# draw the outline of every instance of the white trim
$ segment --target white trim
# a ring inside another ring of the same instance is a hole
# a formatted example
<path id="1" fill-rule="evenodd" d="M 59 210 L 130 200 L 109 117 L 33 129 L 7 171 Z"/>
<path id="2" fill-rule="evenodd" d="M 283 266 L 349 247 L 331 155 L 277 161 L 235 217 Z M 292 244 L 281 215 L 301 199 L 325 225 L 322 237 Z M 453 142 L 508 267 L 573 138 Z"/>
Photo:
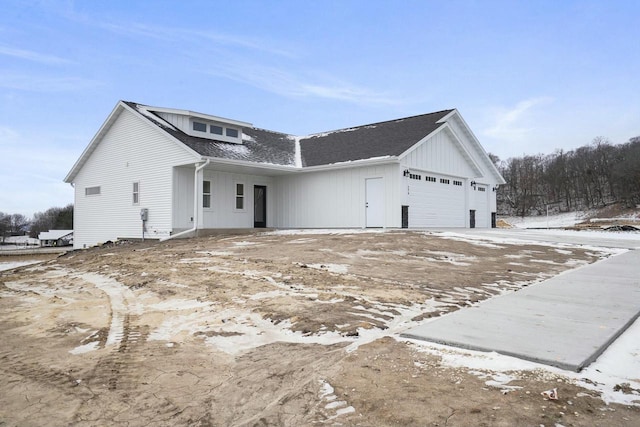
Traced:
<path id="1" fill-rule="evenodd" d="M 437 134 L 444 131 L 448 131 L 453 138 L 456 145 L 461 151 L 463 157 L 468 163 L 474 171 L 480 177 L 484 176 L 480 167 L 473 158 L 460 138 L 456 134 L 448 123 L 443 123 L 442 125 L 422 139 L 404 152 L 398 157 L 402 160 L 409 154 L 420 147 Z"/>
<path id="2" fill-rule="evenodd" d="M 223 117 L 210 115 L 202 113 L 186 110 L 167 108 L 161 107 L 145 106 L 146 110 L 161 112 L 171 114 L 183 115 L 191 117 L 231 124 L 236 126 L 245 127 L 253 127 L 252 123 L 245 122 L 237 120 L 225 118 Z"/>
<path id="3" fill-rule="evenodd" d="M 133 181 L 132 184 L 132 205 L 135 206 L 139 206 L 140 204 L 140 192 L 141 194 L 140 187 L 140 181 Z M 137 195 L 137 201 L 135 200 Z M 136 184 L 137 186 L 137 192 L 136 189 Z"/>
<path id="4" fill-rule="evenodd" d="M 212 180 L 210 179 L 204 179 L 204 177 L 203 176 L 202 185 L 202 209 L 208 212 L 213 210 L 213 199 L 212 184 Z M 208 207 L 204 206 L 204 196 L 206 195 L 210 196 L 209 197 L 209 205 Z M 204 184 L 205 182 L 209 182 L 209 192 L 205 193 L 204 188 Z"/>
<path id="5" fill-rule="evenodd" d="M 247 186 L 246 182 L 238 180 L 234 180 L 233 192 L 233 204 L 232 204 L 234 212 L 246 212 L 247 202 Z M 239 184 L 243 186 L 242 202 L 242 208 L 237 208 L 237 200 L 238 196 L 237 187 Z"/>

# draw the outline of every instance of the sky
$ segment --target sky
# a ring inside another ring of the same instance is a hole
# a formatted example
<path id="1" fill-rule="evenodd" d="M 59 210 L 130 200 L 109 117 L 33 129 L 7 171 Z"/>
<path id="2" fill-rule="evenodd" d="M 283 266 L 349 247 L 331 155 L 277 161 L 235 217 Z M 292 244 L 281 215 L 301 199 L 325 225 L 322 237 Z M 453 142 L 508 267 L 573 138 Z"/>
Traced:
<path id="1" fill-rule="evenodd" d="M 119 100 L 194 111 L 249 122 L 255 126 L 296 135 L 304 135 L 453 108 L 457 108 L 487 151 L 505 160 L 511 157 L 575 149 L 602 135 L 616 145 L 640 134 L 640 24 L 640 1 L 556 1 L 428 1 L 341 0 L 337 1 L 188 1 L 89 0 L 61 1 L 1 0 L 0 31 L 0 212 L 28 215 L 73 203 L 73 189 L 62 181 Z"/>

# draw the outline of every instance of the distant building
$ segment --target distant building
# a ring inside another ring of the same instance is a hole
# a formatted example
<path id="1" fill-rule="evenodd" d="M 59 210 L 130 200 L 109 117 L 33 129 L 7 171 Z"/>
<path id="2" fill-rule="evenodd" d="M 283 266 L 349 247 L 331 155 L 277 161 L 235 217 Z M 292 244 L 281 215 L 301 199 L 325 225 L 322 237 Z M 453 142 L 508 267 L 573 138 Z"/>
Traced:
<path id="1" fill-rule="evenodd" d="M 50 230 L 46 232 L 42 232 L 38 235 L 38 239 L 41 247 L 68 246 L 73 244 L 73 230 Z"/>

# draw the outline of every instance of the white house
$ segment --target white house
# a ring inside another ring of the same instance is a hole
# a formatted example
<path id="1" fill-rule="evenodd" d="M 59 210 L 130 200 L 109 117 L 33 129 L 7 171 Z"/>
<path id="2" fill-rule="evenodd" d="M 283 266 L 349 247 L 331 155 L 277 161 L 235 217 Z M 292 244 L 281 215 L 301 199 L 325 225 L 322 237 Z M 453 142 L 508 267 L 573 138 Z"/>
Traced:
<path id="1" fill-rule="evenodd" d="M 74 230 L 50 230 L 48 231 L 39 233 L 38 238 L 40 246 L 65 246 L 73 244 L 73 238 Z"/>
<path id="2" fill-rule="evenodd" d="M 482 147 L 457 110 L 448 110 L 302 137 L 298 137 L 253 127 L 250 123 L 184 110 L 153 107 L 120 100 L 64 180 L 75 187 L 74 228 L 74 247 L 80 248 L 119 238 L 160 238 L 195 235 L 207 229 L 234 228 L 342 228 L 365 227 L 413 228 L 434 227 L 491 227 L 495 219 L 497 186 L 505 182 Z"/>

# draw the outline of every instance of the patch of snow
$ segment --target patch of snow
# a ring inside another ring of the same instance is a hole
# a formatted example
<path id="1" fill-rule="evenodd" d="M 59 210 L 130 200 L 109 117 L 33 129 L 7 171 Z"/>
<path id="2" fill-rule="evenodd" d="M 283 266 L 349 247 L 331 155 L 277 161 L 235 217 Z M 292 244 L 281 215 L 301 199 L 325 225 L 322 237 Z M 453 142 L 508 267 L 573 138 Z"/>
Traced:
<path id="1" fill-rule="evenodd" d="M 248 246 L 259 245 L 255 242 L 247 241 L 242 241 L 238 242 L 233 242 L 234 245 L 238 247 Z"/>
<path id="2" fill-rule="evenodd" d="M 162 311 L 164 312 L 169 311 L 192 310 L 192 309 L 208 307 L 214 304 L 213 302 L 203 302 L 195 300 L 177 299 L 170 299 L 164 301 L 146 306 L 149 309 Z"/>
<path id="3" fill-rule="evenodd" d="M 297 168 L 302 168 L 302 159 L 300 141 L 301 137 L 293 137 L 295 150 L 294 155 L 294 166 Z"/>
<path id="4" fill-rule="evenodd" d="M 112 314 L 111 319 L 111 323 L 108 336 L 106 341 L 106 345 L 113 345 L 119 343 L 123 335 L 124 321 L 125 315 L 130 312 L 132 307 L 128 307 L 128 301 L 132 301 L 134 296 L 133 292 L 127 287 L 114 279 L 94 273 L 85 273 L 78 276 L 82 279 L 92 284 L 103 291 L 109 298 Z"/>
<path id="5" fill-rule="evenodd" d="M 255 140 L 252 136 L 248 135 L 243 132 L 242 135 L 242 140 L 244 141 L 255 142 Z"/>
<path id="6" fill-rule="evenodd" d="M 521 217 L 508 217 L 500 218 L 517 228 L 549 228 L 570 227 L 585 220 L 588 216 L 590 212 L 582 211 L 578 211 L 576 212 L 572 212 L 556 214 L 547 216 L 546 215 Z"/>
<path id="7" fill-rule="evenodd" d="M 325 270 L 331 272 L 331 273 L 344 274 L 348 273 L 348 267 L 350 266 L 343 264 L 307 264 L 308 267 L 321 270 Z"/>
<path id="8" fill-rule="evenodd" d="M 623 383 L 629 383 L 632 388 L 640 391 L 640 379 L 637 374 L 640 370 L 640 319 L 638 319 L 613 343 L 606 350 L 598 359 L 578 373 L 532 362 L 492 352 L 484 352 L 460 349 L 423 341 L 408 339 L 402 340 L 410 343 L 420 351 L 440 357 L 442 364 L 456 368 L 466 368 L 478 376 L 478 371 L 482 371 L 483 375 L 494 375 L 498 373 L 509 373 L 504 377 L 493 378 L 505 385 L 510 381 L 503 382 L 510 377 L 512 381 L 518 378 L 518 371 L 538 371 L 565 378 L 582 387 L 598 392 L 603 400 L 607 403 L 616 403 L 640 407 L 640 394 L 626 394 L 621 391 L 615 391 L 614 386 Z"/>
<path id="9" fill-rule="evenodd" d="M 0 262 L 0 271 L 5 271 L 20 267 L 22 266 L 36 264 L 41 262 L 43 261 L 35 260 L 30 260 L 26 261 L 20 261 L 4 262 Z"/>
<path id="10" fill-rule="evenodd" d="M 261 235 L 340 235 L 361 234 L 365 234 L 372 233 L 370 234 L 391 232 L 391 229 L 377 228 L 374 229 L 370 228 L 354 229 L 355 228 L 341 229 L 282 229 L 261 233 Z"/>
<path id="11" fill-rule="evenodd" d="M 82 345 L 81 345 L 69 351 L 69 353 L 74 354 L 74 355 L 81 354 L 93 351 L 98 349 L 99 347 L 99 342 L 95 341 Z"/>
<path id="12" fill-rule="evenodd" d="M 217 144 L 217 147 L 224 151 L 238 155 L 245 155 L 249 154 L 249 148 L 243 144 L 222 142 Z"/>
<path id="13" fill-rule="evenodd" d="M 141 105 L 138 104 L 137 107 L 138 112 L 164 127 L 174 130 L 177 130 L 174 126 L 165 120 L 158 116 L 154 114 L 149 110 Z"/>
<path id="14" fill-rule="evenodd" d="M 200 254 L 212 256 L 229 256 L 233 255 L 233 252 L 225 251 L 196 251 L 197 254 Z"/>

